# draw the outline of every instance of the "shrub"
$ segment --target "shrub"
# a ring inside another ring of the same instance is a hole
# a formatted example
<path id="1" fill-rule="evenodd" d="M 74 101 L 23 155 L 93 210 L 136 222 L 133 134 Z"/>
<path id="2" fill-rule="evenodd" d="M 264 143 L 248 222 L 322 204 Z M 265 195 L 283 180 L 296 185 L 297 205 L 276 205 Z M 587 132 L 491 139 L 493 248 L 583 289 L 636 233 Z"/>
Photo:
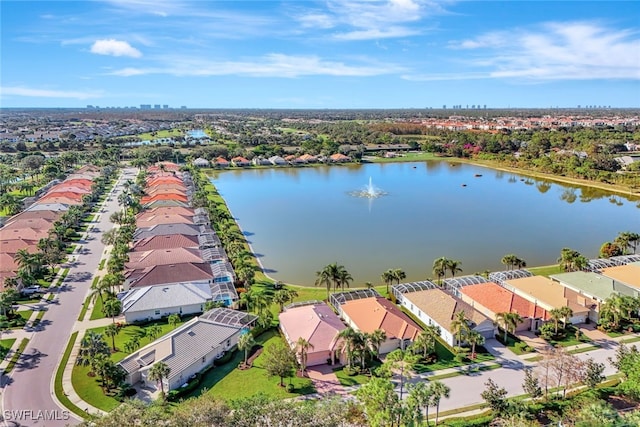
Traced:
<path id="1" fill-rule="evenodd" d="M 290 383 L 286 385 L 286 388 L 287 392 L 292 393 L 295 389 L 294 385 L 291 383 Z"/>

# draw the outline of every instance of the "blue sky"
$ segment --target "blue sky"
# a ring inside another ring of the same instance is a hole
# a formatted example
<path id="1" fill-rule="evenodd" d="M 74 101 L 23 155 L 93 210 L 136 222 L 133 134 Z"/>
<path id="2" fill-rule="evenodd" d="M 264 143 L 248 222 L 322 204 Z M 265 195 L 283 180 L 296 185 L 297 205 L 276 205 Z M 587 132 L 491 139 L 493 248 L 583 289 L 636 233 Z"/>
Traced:
<path id="1" fill-rule="evenodd" d="M 574 107 L 578 105 L 640 107 L 640 1 L 448 1 L 420 0 L 240 1 L 124 0 L 89 1 L 1 1 L 0 107 L 32 107 L 137 106 L 141 104 L 220 108 L 417 108 L 485 104 L 489 107 Z"/>

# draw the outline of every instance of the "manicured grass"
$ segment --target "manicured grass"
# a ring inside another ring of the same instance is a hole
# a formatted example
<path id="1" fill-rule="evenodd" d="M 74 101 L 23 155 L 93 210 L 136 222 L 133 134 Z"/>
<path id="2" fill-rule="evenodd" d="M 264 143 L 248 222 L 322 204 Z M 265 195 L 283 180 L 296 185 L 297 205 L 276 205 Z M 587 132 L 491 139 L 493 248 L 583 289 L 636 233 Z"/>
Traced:
<path id="1" fill-rule="evenodd" d="M 18 360 L 27 346 L 29 340 L 27 338 L 23 338 L 17 350 L 13 355 L 5 370 L 5 374 L 7 374 L 11 372 L 15 366 Z"/>
<path id="2" fill-rule="evenodd" d="M 397 157 L 390 158 L 376 157 L 372 159 L 368 159 L 369 162 L 376 163 L 406 162 L 422 161 L 429 160 L 443 159 L 447 157 L 438 156 L 434 153 L 424 152 L 410 152 Z"/>
<path id="3" fill-rule="evenodd" d="M 531 347 L 527 347 L 531 350 L 527 351 L 524 351 L 521 346 L 522 346 L 524 342 L 512 334 L 508 333 L 507 336 L 507 342 L 506 347 L 512 352 L 517 355 L 521 355 L 530 353 L 536 350 Z M 499 329 L 499 338 L 500 336 L 499 342 L 503 343 L 504 335 L 504 331 Z"/>
<path id="4" fill-rule="evenodd" d="M 125 325 L 116 336 L 115 341 L 117 351 L 111 354 L 111 358 L 114 362 L 118 362 L 129 354 L 124 352 L 124 346 L 132 337 L 137 336 L 140 338 L 140 348 L 146 345 L 152 341 L 151 337 L 146 337 L 145 329 L 152 325 L 158 324 L 163 328 L 159 338 L 174 329 L 170 324 L 169 326 L 167 319 L 162 319 L 142 326 L 134 325 Z M 103 333 L 105 327 L 91 328 L 87 331 L 93 331 L 99 333 Z M 176 327 L 177 327 L 194 317 L 183 317 Z M 112 342 L 111 337 L 104 336 L 105 340 L 111 348 Z"/>
<path id="5" fill-rule="evenodd" d="M 557 265 L 553 265 L 527 268 L 532 274 L 547 277 L 551 275 L 564 273 L 559 264 Z"/>
<path id="6" fill-rule="evenodd" d="M 60 403 L 75 414 L 83 418 L 87 418 L 87 413 L 72 403 L 64 392 L 62 384 L 62 379 L 65 367 L 67 363 L 74 344 L 77 338 L 78 332 L 76 331 L 71 336 L 56 372 L 54 384 L 54 391 Z"/>
<path id="7" fill-rule="evenodd" d="M 32 326 L 34 326 L 38 325 L 44 316 L 47 310 L 40 310 L 37 315 L 33 322 Z"/>
<path id="8" fill-rule="evenodd" d="M 290 398 L 315 392 L 312 381 L 306 378 L 293 377 L 289 379 L 285 378 L 285 384 L 292 383 L 296 389 L 290 393 L 280 386 L 278 377 L 268 377 L 264 367 L 264 353 L 254 360 L 252 369 L 240 370 L 236 368 L 243 358 L 243 352 L 237 351 L 233 358 L 225 365 L 211 369 L 202 380 L 201 388 L 191 395 L 199 395 L 204 389 L 209 388 L 208 394 L 227 400 L 248 397 L 260 392 L 275 398 Z M 256 338 L 256 342 L 266 348 L 273 343 L 284 339 L 273 329 L 262 334 Z"/>
<path id="9" fill-rule="evenodd" d="M 99 384 L 97 376 L 89 376 L 90 368 L 91 367 L 74 365 L 72 373 L 72 385 L 77 394 L 86 402 L 99 409 L 106 411 L 110 411 L 116 408 L 120 403 L 118 400 L 111 396 L 104 394 Z"/>
<path id="10" fill-rule="evenodd" d="M 586 336 L 583 333 L 580 340 L 576 339 L 575 334 L 577 329 L 572 325 L 568 325 L 566 329 L 566 333 L 564 338 L 559 340 L 547 340 L 548 343 L 553 346 L 559 345 L 563 347 L 571 346 L 591 342 L 591 340 Z M 560 324 L 559 331 L 560 331 L 561 326 Z"/>
<path id="11" fill-rule="evenodd" d="M 636 336 L 631 338 L 621 340 L 620 343 L 632 343 L 640 341 L 640 337 Z"/>
<path id="12" fill-rule="evenodd" d="M 103 312 L 102 310 L 103 306 L 103 301 L 100 297 L 96 297 L 91 314 L 90 319 L 91 320 L 95 320 L 99 319 L 104 318 L 106 317 Z"/>
<path id="13" fill-rule="evenodd" d="M 78 319 L 78 321 L 83 321 L 87 311 L 89 303 L 91 302 L 92 297 L 90 296 L 86 298 L 84 302 L 80 313 Z"/>
<path id="14" fill-rule="evenodd" d="M 0 360 L 4 360 L 4 359 L 16 340 L 15 338 L 10 338 L 12 339 L 6 339 L 0 340 Z"/>
<path id="15" fill-rule="evenodd" d="M 150 132 L 140 134 L 136 136 L 142 141 L 149 140 L 151 141 L 155 139 L 166 138 L 184 135 L 182 131 L 178 129 L 172 129 L 170 130 L 159 130 L 155 132 L 155 136 Z"/>
<path id="16" fill-rule="evenodd" d="M 587 346 L 568 351 L 568 353 L 572 354 L 576 354 L 588 352 L 594 350 L 596 350 L 600 348 L 600 346 L 596 345 L 587 345 Z"/>
<path id="17" fill-rule="evenodd" d="M 357 385 L 362 385 L 368 383 L 371 377 L 368 375 L 361 374 L 352 376 L 347 375 L 344 371 L 343 367 L 332 370 L 335 374 L 341 385 L 347 387 Z M 382 364 L 377 360 L 371 365 L 370 370 L 376 369 Z"/>
<path id="18" fill-rule="evenodd" d="M 104 267 L 105 261 L 106 263 L 106 258 L 102 258 L 104 259 L 101 259 L 100 264 L 99 262 L 98 270 L 102 270 Z"/>
<path id="19" fill-rule="evenodd" d="M 62 273 L 59 277 L 59 279 L 57 283 L 58 287 L 61 283 L 63 283 L 65 279 L 69 272 L 69 268 L 65 268 Z"/>
<path id="20" fill-rule="evenodd" d="M 33 313 L 34 310 L 20 310 L 22 311 L 18 311 L 15 313 L 19 315 L 26 321 L 28 321 Z"/>
<path id="21" fill-rule="evenodd" d="M 531 362 L 535 362 L 539 361 L 543 359 L 543 356 L 539 355 L 540 356 L 535 356 L 530 358 L 526 358 L 525 360 Z"/>

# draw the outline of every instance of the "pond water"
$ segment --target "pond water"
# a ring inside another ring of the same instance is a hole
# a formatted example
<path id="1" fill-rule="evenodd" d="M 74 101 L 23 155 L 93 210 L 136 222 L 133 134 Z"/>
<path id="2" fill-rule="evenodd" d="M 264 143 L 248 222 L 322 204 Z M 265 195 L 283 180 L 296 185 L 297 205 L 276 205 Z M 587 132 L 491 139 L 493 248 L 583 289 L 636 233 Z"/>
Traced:
<path id="1" fill-rule="evenodd" d="M 432 276 L 432 261 L 441 256 L 462 261 L 463 274 L 504 269 L 500 261 L 503 255 L 514 252 L 531 266 L 554 264 L 563 247 L 571 247 L 590 257 L 596 257 L 601 243 L 612 239 L 621 231 L 640 232 L 640 211 L 638 202 L 585 187 L 573 187 L 467 164 L 455 164 L 444 161 L 420 162 L 219 171 L 212 179 L 271 277 L 285 282 L 313 286 L 316 271 L 333 262 L 344 265 L 354 278 L 353 286 L 362 286 L 367 281 L 381 285 L 380 275 L 389 268 L 401 268 L 407 273 L 407 281 L 423 280 Z M 383 194 L 376 198 L 356 197 L 359 193 L 368 193 L 369 182 Z"/>
<path id="2" fill-rule="evenodd" d="M 193 138 L 203 138 L 207 137 L 207 134 L 201 129 L 197 129 L 195 130 L 191 130 L 187 132 L 187 135 Z"/>

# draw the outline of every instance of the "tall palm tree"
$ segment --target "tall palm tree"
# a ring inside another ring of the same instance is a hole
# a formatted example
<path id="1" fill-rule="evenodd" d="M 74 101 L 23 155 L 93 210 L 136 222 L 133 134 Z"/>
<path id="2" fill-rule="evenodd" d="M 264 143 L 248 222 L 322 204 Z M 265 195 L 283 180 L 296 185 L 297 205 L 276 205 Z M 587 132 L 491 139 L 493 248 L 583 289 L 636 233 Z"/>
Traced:
<path id="1" fill-rule="evenodd" d="M 165 399 L 164 387 L 163 380 L 168 377 L 171 371 L 169 367 L 165 362 L 159 361 L 152 366 L 149 370 L 148 374 L 148 378 L 153 381 L 156 381 L 160 383 L 161 393 L 162 399 Z"/>
<path id="2" fill-rule="evenodd" d="M 413 350 L 422 352 L 423 359 L 426 359 L 429 354 L 435 350 L 435 337 L 431 334 L 425 331 L 423 331 L 417 336 L 412 345 Z"/>
<path id="3" fill-rule="evenodd" d="M 470 330 L 469 325 L 469 320 L 464 310 L 455 313 L 453 321 L 451 323 L 451 329 L 455 336 L 459 347 L 462 342 L 462 337 Z"/>
<path id="4" fill-rule="evenodd" d="M 451 273 L 453 278 L 457 272 L 461 272 L 463 271 L 461 267 L 462 262 L 458 260 L 448 260 L 446 267 Z"/>
<path id="5" fill-rule="evenodd" d="M 168 316 L 168 324 L 173 328 L 175 328 L 180 321 L 180 317 L 179 314 L 175 313 L 174 313 Z"/>
<path id="6" fill-rule="evenodd" d="M 116 298 L 108 298 L 104 303 L 103 308 L 103 312 L 107 317 L 111 317 L 114 324 L 115 322 L 115 316 L 119 315 L 122 309 L 122 305 L 121 301 Z"/>
<path id="7" fill-rule="evenodd" d="M 446 279 L 446 273 L 448 268 L 449 260 L 444 257 L 440 257 L 434 261 L 432 270 L 434 274 L 439 282 L 443 279 Z"/>
<path id="8" fill-rule="evenodd" d="M 323 285 L 326 286 L 327 294 L 327 299 L 329 298 L 329 294 L 331 289 L 332 281 L 331 275 L 330 274 L 326 267 L 324 269 L 316 272 L 316 279 L 314 284 L 317 286 Z"/>
<path id="9" fill-rule="evenodd" d="M 388 270 L 383 273 L 382 272 L 381 279 L 386 285 L 387 294 L 389 295 L 389 287 L 390 285 L 393 281 L 395 279 L 393 270 L 392 269 L 388 269 Z"/>
<path id="10" fill-rule="evenodd" d="M 472 330 L 467 333 L 467 342 L 472 345 L 471 352 L 471 359 L 475 359 L 475 353 L 476 345 L 483 345 L 485 342 L 485 338 L 482 334 L 477 331 L 473 330 Z"/>
<path id="11" fill-rule="evenodd" d="M 380 329 L 376 329 L 371 333 L 367 335 L 367 339 L 368 343 L 371 347 L 374 352 L 376 357 L 379 357 L 379 350 L 381 345 L 386 341 L 387 337 L 386 332 Z"/>
<path id="12" fill-rule="evenodd" d="M 313 349 L 315 347 L 311 343 L 302 337 L 299 337 L 295 344 L 296 352 L 299 357 L 302 375 L 304 376 L 306 369 L 307 360 L 308 354 L 309 349 Z"/>
<path id="13" fill-rule="evenodd" d="M 406 273 L 401 269 L 398 268 L 393 270 L 393 277 L 395 281 L 396 279 L 397 284 L 400 284 L 401 281 L 405 279 L 406 279 Z"/>
<path id="14" fill-rule="evenodd" d="M 432 395 L 432 402 L 436 407 L 436 416 L 435 425 L 439 424 L 438 423 L 439 415 L 439 408 L 440 402 L 442 398 L 449 398 L 450 394 L 450 388 L 442 382 L 438 381 L 432 382 L 430 387 Z"/>
<path id="15" fill-rule="evenodd" d="M 503 264 L 507 266 L 508 270 L 512 270 L 515 264 L 516 255 L 512 254 L 507 254 L 502 257 L 501 262 Z"/>
<path id="16" fill-rule="evenodd" d="M 103 306 L 104 306 L 104 296 L 110 294 L 110 285 L 103 280 L 98 280 L 92 284 L 91 289 L 90 295 L 93 299 L 93 297 L 98 296 Z"/>
<path id="17" fill-rule="evenodd" d="M 107 325 L 104 331 L 104 334 L 112 339 L 112 346 L 113 352 L 116 352 L 115 338 L 118 334 L 120 328 L 116 325 L 112 323 L 112 324 Z"/>
<path id="18" fill-rule="evenodd" d="M 352 362 L 352 358 L 353 342 L 356 337 L 357 332 L 353 328 L 349 326 L 338 333 L 337 338 L 343 342 L 342 347 L 346 354 L 347 360 L 347 366 L 351 368 Z"/>
<path id="19" fill-rule="evenodd" d="M 280 291 L 276 291 L 273 297 L 273 302 L 279 305 L 279 311 L 282 312 L 284 311 L 284 304 L 289 301 L 289 295 L 287 291 L 288 290 L 278 290 Z"/>
<path id="20" fill-rule="evenodd" d="M 344 290 L 345 285 L 348 289 L 350 284 L 352 281 L 353 283 L 353 278 L 351 274 L 348 272 L 344 266 L 339 266 L 339 269 L 337 275 L 337 282 L 340 286 L 342 291 L 344 291 Z"/>
<path id="21" fill-rule="evenodd" d="M 424 382 L 419 382 L 414 384 L 409 385 L 408 390 L 409 390 L 408 401 L 414 403 L 419 412 L 417 417 L 418 425 L 422 425 L 422 409 L 424 406 L 425 412 L 425 419 L 427 427 L 429 427 L 429 408 L 432 404 L 432 393 L 430 383 Z"/>
<path id="22" fill-rule="evenodd" d="M 255 341 L 251 333 L 247 332 L 247 333 L 242 334 L 239 338 L 237 346 L 239 350 L 244 351 L 244 365 L 247 365 L 248 356 L 248 352 L 252 349 L 255 344 Z"/>
<path id="23" fill-rule="evenodd" d="M 518 313 L 512 312 L 502 312 L 496 314 L 496 319 L 498 323 L 502 323 L 503 328 L 505 333 L 504 338 L 504 342 L 507 343 L 508 338 L 507 333 L 514 333 L 517 326 L 524 320 Z"/>
<path id="24" fill-rule="evenodd" d="M 554 308 L 549 311 L 550 316 L 554 322 L 555 326 L 555 333 L 557 336 L 558 332 L 558 329 L 559 321 L 563 316 L 563 314 L 560 308 Z"/>
<path id="25" fill-rule="evenodd" d="M 559 310 L 563 320 L 563 330 L 566 329 L 568 321 L 573 315 L 573 312 L 571 308 L 567 306 L 562 306 Z"/>

